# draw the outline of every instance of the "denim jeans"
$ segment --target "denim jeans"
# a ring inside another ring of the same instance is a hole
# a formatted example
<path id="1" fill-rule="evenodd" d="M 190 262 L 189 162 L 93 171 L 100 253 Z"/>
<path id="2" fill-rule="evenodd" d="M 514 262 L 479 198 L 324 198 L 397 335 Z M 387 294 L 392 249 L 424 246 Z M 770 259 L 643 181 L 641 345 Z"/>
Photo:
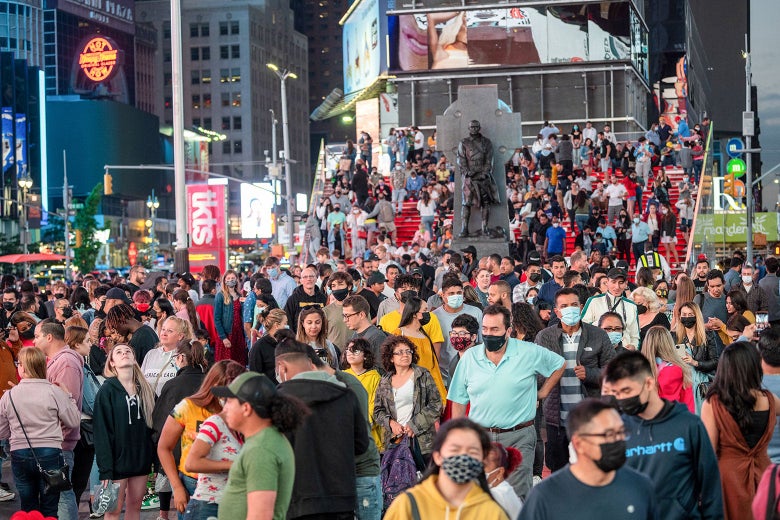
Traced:
<path id="1" fill-rule="evenodd" d="M 78 505 L 76 501 L 75 493 L 72 489 L 61 492 L 59 497 L 58 512 L 58 518 L 61 520 L 78 520 Z M 74 451 L 70 450 L 62 450 L 62 454 L 65 462 L 69 468 L 69 477 L 71 479 L 74 465 Z"/>
<path id="2" fill-rule="evenodd" d="M 421 218 L 421 222 L 425 227 L 425 228 L 431 235 L 432 236 L 434 235 L 433 228 L 433 223 L 435 219 L 435 216 L 422 216 Z"/>
<path id="3" fill-rule="evenodd" d="M 58 504 L 60 497 L 60 493 L 43 493 L 45 482 L 33 456 L 32 449 L 22 449 L 11 452 L 12 469 L 17 490 L 20 498 L 22 511 L 39 511 L 46 517 L 51 516 L 58 517 Z M 42 469 L 58 469 L 63 462 L 62 450 L 56 448 L 35 448 L 35 452 Z"/>
<path id="4" fill-rule="evenodd" d="M 179 471 L 179 476 L 186 490 L 188 495 L 191 496 L 195 491 L 197 484 L 197 479 L 188 476 L 180 472 Z M 178 520 L 184 520 L 186 513 L 185 509 L 185 513 L 178 513 Z"/>
<path id="5" fill-rule="evenodd" d="M 356 482 L 356 518 L 359 520 L 380 520 L 382 515 L 383 501 L 381 485 L 381 478 L 378 474 L 377 476 L 371 476 L 357 477 Z"/>
<path id="6" fill-rule="evenodd" d="M 392 191 L 391 196 L 391 202 L 394 206 L 396 210 L 396 214 L 398 215 L 402 212 L 403 204 L 406 198 L 407 193 L 404 188 L 400 188 Z"/>
<path id="7" fill-rule="evenodd" d="M 208 520 L 209 517 L 218 517 L 218 504 L 192 499 L 190 499 L 183 517 L 186 520 Z"/>

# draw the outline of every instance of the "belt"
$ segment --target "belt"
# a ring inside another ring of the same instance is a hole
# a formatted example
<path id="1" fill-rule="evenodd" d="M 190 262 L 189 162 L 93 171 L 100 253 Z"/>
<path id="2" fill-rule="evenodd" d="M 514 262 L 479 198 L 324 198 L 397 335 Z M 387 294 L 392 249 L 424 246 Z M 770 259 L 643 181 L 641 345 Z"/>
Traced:
<path id="1" fill-rule="evenodd" d="M 488 432 L 493 433 L 504 433 L 517 431 L 522 429 L 533 425 L 535 421 L 534 419 L 518 424 L 510 428 L 506 429 L 499 428 L 495 427 L 491 427 L 485 428 Z"/>

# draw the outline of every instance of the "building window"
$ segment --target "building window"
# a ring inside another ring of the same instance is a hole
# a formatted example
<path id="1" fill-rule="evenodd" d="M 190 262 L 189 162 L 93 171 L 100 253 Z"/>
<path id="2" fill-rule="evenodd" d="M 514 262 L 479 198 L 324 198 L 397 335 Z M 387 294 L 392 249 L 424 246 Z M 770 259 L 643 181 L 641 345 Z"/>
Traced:
<path id="1" fill-rule="evenodd" d="M 238 35 L 239 33 L 239 22 L 237 21 L 231 21 L 230 24 L 230 34 L 233 35 Z"/>
<path id="2" fill-rule="evenodd" d="M 200 57 L 200 50 L 198 47 L 195 47 L 191 48 L 191 60 L 194 61 L 199 61 Z"/>
<path id="3" fill-rule="evenodd" d="M 224 107 L 229 107 L 230 105 L 230 94 L 228 93 L 221 93 L 221 106 Z"/>
<path id="4" fill-rule="evenodd" d="M 205 69 L 201 71 L 201 83 L 206 84 L 210 84 L 211 82 L 211 73 L 210 69 Z"/>
<path id="5" fill-rule="evenodd" d="M 222 127 L 221 125 L 222 130 L 230 130 L 230 117 L 222 117 Z"/>
<path id="6" fill-rule="evenodd" d="M 163 54 L 163 59 L 165 63 L 170 63 L 172 58 L 171 57 L 171 53 L 169 50 L 165 50 Z"/>
<path id="7" fill-rule="evenodd" d="M 196 85 L 200 84 L 200 71 L 196 70 L 192 70 L 194 71 L 191 71 L 191 83 L 192 85 Z"/>
<path id="8" fill-rule="evenodd" d="M 191 38 L 195 38 L 199 36 L 199 27 L 197 23 L 191 23 L 190 26 L 190 36 Z"/>
<path id="9" fill-rule="evenodd" d="M 204 23 L 200 24 L 200 36 L 203 37 L 208 37 L 210 34 L 210 27 L 208 23 Z"/>
<path id="10" fill-rule="evenodd" d="M 212 128 L 212 118 L 210 117 L 205 117 L 207 118 L 203 118 L 203 128 L 210 129 Z"/>
<path id="11" fill-rule="evenodd" d="M 193 94 L 192 97 L 192 108 L 195 109 L 200 109 L 200 103 L 201 103 L 199 94 Z"/>
<path id="12" fill-rule="evenodd" d="M 235 140 L 233 143 L 233 153 L 237 154 L 241 154 L 242 152 L 242 141 L 240 140 Z"/>
<path id="13" fill-rule="evenodd" d="M 210 47 L 201 47 L 200 51 L 201 55 L 201 60 L 204 61 L 210 60 Z"/>
<path id="14" fill-rule="evenodd" d="M 228 23 L 226 22 L 219 22 L 219 32 L 220 36 L 224 36 L 228 35 Z"/>
<path id="15" fill-rule="evenodd" d="M 231 48 L 231 58 L 234 59 L 239 59 L 240 57 L 240 45 L 232 45 Z"/>
<path id="16" fill-rule="evenodd" d="M 220 47 L 220 59 L 225 60 L 229 59 L 229 46 L 225 45 L 221 46 Z"/>
<path id="17" fill-rule="evenodd" d="M 172 74 L 170 73 L 164 73 L 164 86 L 171 86 L 172 84 Z"/>
<path id="18" fill-rule="evenodd" d="M 242 120 L 241 116 L 233 116 L 233 130 L 241 130 L 242 128 Z"/>
<path id="19" fill-rule="evenodd" d="M 233 68 L 231 71 L 231 82 L 240 82 L 241 76 L 240 68 Z"/>
<path id="20" fill-rule="evenodd" d="M 203 103 L 202 104 L 203 108 L 211 108 L 211 94 L 209 93 L 203 93 L 202 96 Z"/>
<path id="21" fill-rule="evenodd" d="M 232 106 L 235 107 L 240 107 L 241 105 L 241 93 L 239 92 L 234 92 L 232 96 Z"/>
<path id="22" fill-rule="evenodd" d="M 171 30 L 170 21 L 164 21 L 163 24 L 163 38 L 169 40 L 171 37 Z"/>
<path id="23" fill-rule="evenodd" d="M 201 126 L 201 119 L 199 118 L 193 118 L 192 121 L 192 125 L 197 128 Z"/>
<path id="24" fill-rule="evenodd" d="M 220 83 L 226 83 L 230 81 L 230 73 L 229 69 L 220 69 Z"/>
<path id="25" fill-rule="evenodd" d="M 168 96 L 167 95 L 164 99 L 164 108 L 167 109 L 171 109 L 172 107 L 172 97 Z"/>
<path id="26" fill-rule="evenodd" d="M 228 140 L 224 140 L 226 141 L 222 141 L 222 153 L 228 155 L 231 153 L 231 142 Z"/>

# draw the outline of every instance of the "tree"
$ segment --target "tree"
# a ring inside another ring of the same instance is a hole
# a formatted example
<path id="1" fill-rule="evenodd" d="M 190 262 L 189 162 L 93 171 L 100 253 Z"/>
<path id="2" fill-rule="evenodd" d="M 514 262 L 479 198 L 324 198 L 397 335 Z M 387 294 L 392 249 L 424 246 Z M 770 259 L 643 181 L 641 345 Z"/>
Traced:
<path id="1" fill-rule="evenodd" d="M 74 248 L 74 263 L 83 274 L 94 269 L 99 250 L 103 244 L 95 239 L 95 233 L 99 230 L 97 222 L 95 218 L 101 201 L 103 191 L 103 187 L 102 183 L 98 183 L 92 190 L 84 202 L 84 207 L 76 212 L 73 223 L 73 227 L 74 231 L 79 231 L 81 236 L 81 246 Z"/>

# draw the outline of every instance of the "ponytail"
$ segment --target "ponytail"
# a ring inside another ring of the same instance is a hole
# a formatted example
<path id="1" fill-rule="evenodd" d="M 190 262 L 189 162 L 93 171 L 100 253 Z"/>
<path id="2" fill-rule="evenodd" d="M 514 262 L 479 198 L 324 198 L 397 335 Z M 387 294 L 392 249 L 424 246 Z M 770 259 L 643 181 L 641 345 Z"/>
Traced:
<path id="1" fill-rule="evenodd" d="M 191 341 L 183 338 L 177 345 L 177 352 L 185 356 L 188 366 L 195 366 L 200 368 L 203 373 L 207 372 L 208 363 L 205 357 L 205 348 L 202 342 L 195 340 Z"/>

